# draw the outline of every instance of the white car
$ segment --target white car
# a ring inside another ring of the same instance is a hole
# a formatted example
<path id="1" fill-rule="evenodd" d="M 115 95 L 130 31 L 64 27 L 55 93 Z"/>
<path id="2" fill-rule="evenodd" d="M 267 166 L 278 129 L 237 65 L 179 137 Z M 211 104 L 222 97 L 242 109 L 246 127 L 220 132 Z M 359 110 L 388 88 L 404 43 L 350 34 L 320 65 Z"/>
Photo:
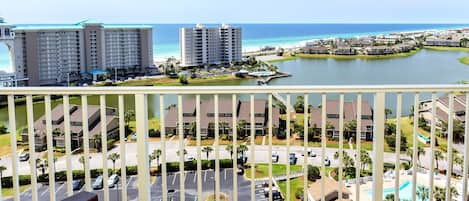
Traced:
<path id="1" fill-rule="evenodd" d="M 187 156 L 186 159 L 186 161 L 194 161 L 195 159 L 195 157 L 193 156 Z"/>
<path id="2" fill-rule="evenodd" d="M 116 174 L 114 174 L 110 176 L 108 180 L 108 184 L 109 188 L 113 188 L 119 181 L 119 176 Z"/>
<path id="3" fill-rule="evenodd" d="M 279 154 L 275 152 L 273 153 L 272 154 L 272 162 L 277 163 L 279 160 Z"/>

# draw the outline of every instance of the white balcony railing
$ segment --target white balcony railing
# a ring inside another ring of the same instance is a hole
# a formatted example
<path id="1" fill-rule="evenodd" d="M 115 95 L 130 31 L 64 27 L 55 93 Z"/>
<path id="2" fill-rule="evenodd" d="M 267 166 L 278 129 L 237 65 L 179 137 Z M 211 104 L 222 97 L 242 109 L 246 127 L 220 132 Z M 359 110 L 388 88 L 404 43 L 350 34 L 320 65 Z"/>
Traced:
<path id="1" fill-rule="evenodd" d="M 371 196 L 360 194 L 361 182 L 351 182 L 356 190 L 351 200 L 383 200 L 383 191 L 385 187 L 383 168 L 385 159 L 394 160 L 396 164 L 400 164 L 402 154 L 398 150 L 393 159 L 385 158 L 384 145 L 386 116 L 385 111 L 386 96 L 390 94 L 396 95 L 396 122 L 400 122 L 402 110 L 402 93 L 414 93 L 414 105 L 420 105 L 419 95 L 423 93 L 431 94 L 431 103 L 435 109 L 438 94 L 445 93 L 449 98 L 447 158 L 452 159 L 453 137 L 454 96 L 469 91 L 469 86 L 457 85 L 417 85 L 407 86 L 392 85 L 388 86 L 257 86 L 247 87 L 233 86 L 199 87 L 76 87 L 68 88 L 48 87 L 0 88 L 0 96 L 7 96 L 9 124 L 11 134 L 11 162 L 8 166 L 13 182 L 13 200 L 21 200 L 19 177 L 21 167 L 18 159 L 16 134 L 17 126 L 16 117 L 25 114 L 27 118 L 28 142 L 30 158 L 29 167 L 31 178 L 37 178 L 34 127 L 33 96 L 44 96 L 47 148 L 47 161 L 54 161 L 51 96 L 62 96 L 61 102 L 64 108 L 70 108 L 70 96 L 81 96 L 83 136 L 83 152 L 85 156 L 90 155 L 90 149 L 88 127 L 88 96 L 99 96 L 102 123 L 106 121 L 106 95 L 117 95 L 118 104 L 120 169 L 125 169 L 131 159 L 127 157 L 124 115 L 124 95 L 131 95 L 135 101 L 136 133 L 136 163 L 138 167 L 137 182 L 138 200 L 152 200 L 155 195 L 151 193 L 150 182 L 148 127 L 148 95 L 159 95 L 159 108 L 160 116 L 161 178 L 157 183 L 161 188 L 161 200 L 171 200 L 168 194 L 168 181 L 168 173 L 166 163 L 174 159 L 168 157 L 167 136 L 165 132 L 165 96 L 176 96 L 178 112 L 178 150 L 181 154 L 186 147 L 183 124 L 183 95 L 195 95 L 195 111 L 200 111 L 201 96 L 213 96 L 215 118 L 214 141 L 215 164 L 214 171 L 214 192 L 217 197 L 221 192 L 220 160 L 224 155 L 220 145 L 219 120 L 219 96 L 232 95 L 232 128 L 237 128 L 236 101 L 240 96 L 248 96 L 250 103 L 250 127 L 254 128 L 254 96 L 259 95 L 267 96 L 268 116 L 272 116 L 273 94 L 286 95 L 286 111 L 291 111 L 291 95 L 298 94 L 304 96 L 304 111 L 308 111 L 311 94 L 319 95 L 321 107 L 321 126 L 320 163 L 313 164 L 320 166 L 321 178 L 320 196 L 325 200 L 326 185 L 325 181 L 326 175 L 325 161 L 326 157 L 326 106 L 327 96 L 331 94 L 339 94 L 339 111 L 338 168 L 338 182 L 341 187 L 344 183 L 343 177 L 344 143 L 344 95 L 353 94 L 357 101 L 356 116 L 361 117 L 363 94 L 373 94 L 373 135 L 372 162 L 372 176 L 359 178 L 362 182 L 371 181 Z M 64 113 L 64 121 L 66 181 L 66 196 L 74 195 L 72 186 L 74 163 L 71 151 L 70 114 Z M 195 160 L 197 161 L 196 176 L 192 179 L 196 181 L 195 200 L 204 200 L 203 193 L 202 152 L 200 124 L 201 120 L 200 112 L 196 112 L 196 146 L 190 150 L 196 152 Z M 412 201 L 417 199 L 418 149 L 418 118 L 414 118 L 412 139 L 413 143 L 412 161 Z M 436 123 L 436 115 L 433 109 L 431 125 L 430 166 L 427 175 L 429 191 L 428 199 L 433 200 L 435 147 Z M 468 182 L 469 154 L 469 133 L 466 129 L 463 150 L 464 161 L 458 199 L 466 200 Z M 101 135 L 102 149 L 101 155 L 104 181 L 102 199 L 106 201 L 111 200 L 107 183 L 108 175 L 108 158 L 107 135 Z M 268 156 L 268 177 L 274 179 L 272 164 L 273 145 L 272 140 L 272 118 L 269 118 L 266 144 Z M 179 163 L 179 185 L 178 200 L 186 200 L 184 155 L 180 154 L 177 159 Z M 57 188 L 55 180 L 55 163 L 49 163 L 48 168 L 48 185 L 49 199 L 53 201 L 57 199 Z M 351 148 L 355 158 L 356 178 L 360 177 L 361 162 L 360 155 L 362 135 L 356 135 L 356 148 Z M 231 200 L 241 200 L 238 193 L 237 160 L 233 160 L 232 191 L 228 192 Z M 255 129 L 250 128 L 249 163 L 256 163 L 256 150 L 262 151 L 255 144 Z M 290 123 L 286 123 L 286 146 L 278 148 L 286 159 L 294 148 L 290 143 Z M 90 158 L 84 156 L 85 190 L 92 191 L 91 185 Z M 15 97 L 26 96 L 26 114 L 15 113 Z M 33 201 L 42 200 L 38 193 L 39 185 L 36 179 L 31 179 L 31 189 L 30 194 Z M 451 178 L 453 161 L 447 159 L 446 186 L 452 186 L 455 180 Z M 308 156 L 308 124 L 304 123 L 304 145 L 300 148 L 304 155 Z M 249 200 L 256 200 L 256 179 L 251 175 Z M 291 185 L 290 178 L 292 174 L 290 164 L 286 161 L 286 187 Z M 237 153 L 237 129 L 232 129 L 233 153 Z M 307 165 L 312 163 L 308 157 L 302 157 L 303 175 L 307 174 Z M 312 199 L 308 192 L 308 180 L 304 176 L 304 200 Z M 272 189 L 275 183 L 269 178 L 268 185 L 269 190 L 268 199 L 273 200 Z M 128 199 L 127 185 L 122 185 L 121 197 L 124 201 Z M 401 139 L 401 123 L 396 123 L 396 139 Z M 400 166 L 395 164 L 394 178 L 399 182 Z M 121 171 L 121 184 L 128 184 L 126 171 Z M 394 181 L 395 199 L 399 200 L 399 183 Z M 357 118 L 357 133 L 361 133 L 361 118 Z M 290 188 L 286 188 L 284 196 L 288 201 L 291 193 Z M 413 117 L 419 117 L 419 107 L 415 107 Z M 342 188 L 338 187 L 338 200 L 342 200 Z M 446 199 L 451 197 L 451 188 L 446 188 Z M 106 124 L 101 124 L 101 133 L 107 133 Z M 255 176 L 255 166 L 251 165 L 249 172 Z M 285 115 L 286 122 L 290 122 L 293 115 Z M 467 129 L 469 116 L 465 115 L 465 128 Z M 400 150 L 400 140 L 396 140 L 396 149 Z M 465 105 L 469 105 L 469 95 L 467 93 Z M 304 115 L 304 122 L 310 121 L 308 115 Z M 469 106 L 464 111 L 469 115 Z"/>

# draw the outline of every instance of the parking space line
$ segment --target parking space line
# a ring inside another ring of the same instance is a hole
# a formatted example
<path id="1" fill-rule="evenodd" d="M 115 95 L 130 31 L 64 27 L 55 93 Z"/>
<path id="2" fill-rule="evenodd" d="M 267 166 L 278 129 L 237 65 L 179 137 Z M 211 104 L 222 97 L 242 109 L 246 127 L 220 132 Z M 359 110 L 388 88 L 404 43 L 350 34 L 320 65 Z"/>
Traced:
<path id="1" fill-rule="evenodd" d="M 61 185 L 56 189 L 55 193 L 57 194 L 59 190 L 63 187 L 65 183 Z"/>
<path id="2" fill-rule="evenodd" d="M 174 185 L 175 181 L 177 176 L 175 176 L 179 173 L 175 173 L 173 177 L 172 185 Z"/>
<path id="3" fill-rule="evenodd" d="M 228 170 L 224 169 L 224 179 L 227 180 L 226 175 L 227 175 L 227 171 Z"/>
<path id="4" fill-rule="evenodd" d="M 194 197 L 194 201 L 197 201 L 197 197 Z"/>
<path id="5" fill-rule="evenodd" d="M 185 183 L 186 177 L 186 173 L 184 173 L 184 179 L 183 177 L 184 181 Z"/>
<path id="6" fill-rule="evenodd" d="M 126 186 L 128 187 L 134 177 L 130 177 L 130 178 L 127 183 Z"/>
<path id="7" fill-rule="evenodd" d="M 199 173 L 194 174 L 193 182 L 196 183 L 196 179 L 198 174 Z"/>
<path id="8" fill-rule="evenodd" d="M 48 192 L 48 188 L 47 188 L 43 191 L 45 192 L 42 192 L 40 196 L 42 197 L 43 196 Z"/>
<path id="9" fill-rule="evenodd" d="M 207 171 L 204 171 L 205 175 L 204 173 L 204 182 L 206 182 Z"/>

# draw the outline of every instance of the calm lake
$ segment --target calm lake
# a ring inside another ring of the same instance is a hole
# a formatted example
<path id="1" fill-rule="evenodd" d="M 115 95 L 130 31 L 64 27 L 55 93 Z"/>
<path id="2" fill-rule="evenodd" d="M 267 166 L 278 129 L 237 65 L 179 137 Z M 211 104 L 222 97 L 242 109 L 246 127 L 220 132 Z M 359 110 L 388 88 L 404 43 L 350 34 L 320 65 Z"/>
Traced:
<path id="1" fill-rule="evenodd" d="M 411 57 L 376 60 L 368 60 L 358 59 L 346 60 L 324 59 L 300 59 L 278 62 L 274 63 L 279 67 L 280 71 L 291 73 L 292 77 L 271 80 L 270 85 L 370 85 L 393 84 L 453 84 L 461 80 L 469 80 L 469 66 L 459 63 L 458 58 L 469 55 L 468 53 L 460 52 L 422 50 Z M 149 108 L 149 116 L 154 117 L 159 116 L 159 95 L 151 95 L 148 100 Z M 16 106 L 17 122 L 17 127 L 19 128 L 26 125 L 26 109 L 24 105 Z M 403 94 L 403 114 L 408 114 L 410 108 L 413 103 L 413 94 Z M 241 80 L 220 83 L 216 85 L 256 85 L 256 79 L 250 80 Z M 44 112 L 44 104 L 40 102 L 34 104 L 35 110 L 34 118 L 39 118 Z M 388 94 L 386 97 L 386 107 L 395 110 L 395 94 Z M 8 115 L 7 108 L 0 108 L 0 122 L 8 124 Z M 316 107 L 320 103 L 320 94 L 310 94 L 310 103 Z M 132 96 L 126 96 L 125 101 L 126 109 L 130 109 L 134 108 L 134 101 Z M 117 96 L 109 96 L 107 99 L 107 105 L 111 107 L 117 107 Z M 164 103 L 167 105 L 176 103 L 176 96 L 167 96 Z M 99 104 L 99 97 L 89 97 L 89 104 Z M 364 99 L 372 102 L 373 98 L 372 94 L 364 94 Z M 349 100 L 357 98 L 355 94 L 346 94 L 346 99 Z M 72 98 L 71 103 L 76 104 L 80 104 L 80 98 Z M 430 94 L 421 94 L 421 100 L 430 98 Z M 328 98 L 334 99 L 339 96 L 336 94 L 329 94 Z M 59 104 L 61 100 L 53 101 L 53 106 Z M 296 94 L 292 94 L 293 99 Z M 243 96 L 240 98 L 245 98 L 248 96 Z"/>

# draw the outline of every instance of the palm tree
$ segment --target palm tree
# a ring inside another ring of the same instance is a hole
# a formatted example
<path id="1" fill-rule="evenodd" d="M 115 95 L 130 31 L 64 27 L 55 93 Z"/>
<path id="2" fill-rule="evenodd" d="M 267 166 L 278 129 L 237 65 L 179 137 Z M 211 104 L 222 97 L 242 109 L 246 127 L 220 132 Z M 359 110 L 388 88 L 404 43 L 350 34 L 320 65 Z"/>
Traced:
<path id="1" fill-rule="evenodd" d="M 384 201 L 394 201 L 395 199 L 395 198 L 394 194 L 387 194 L 385 197 Z"/>
<path id="2" fill-rule="evenodd" d="M 101 152 L 101 135 L 100 133 L 95 135 L 92 138 L 93 141 L 96 149 L 99 151 L 97 152 Z"/>
<path id="3" fill-rule="evenodd" d="M 184 157 L 187 153 L 187 151 L 185 148 L 183 151 L 183 155 Z M 180 155 L 180 151 L 178 149 L 177 153 L 178 157 Z"/>
<path id="4" fill-rule="evenodd" d="M 446 192 L 445 188 L 441 188 L 441 187 L 436 186 L 434 187 L 433 196 L 436 201 L 444 201 L 445 199 L 445 190 Z"/>
<path id="5" fill-rule="evenodd" d="M 113 164 L 113 173 L 116 173 L 115 167 L 115 163 L 120 157 L 121 156 L 117 153 L 112 153 L 108 156 L 108 160 L 111 160 Z"/>
<path id="6" fill-rule="evenodd" d="M 209 146 L 206 146 L 202 148 L 202 152 L 205 152 L 206 154 L 206 156 L 207 160 L 208 160 L 210 152 L 214 151 L 213 150 L 213 148 Z"/>
<path id="7" fill-rule="evenodd" d="M 126 126 L 129 126 L 129 122 L 135 117 L 135 112 L 132 110 L 130 110 L 126 112 L 125 111 L 124 118 Z"/>
<path id="8" fill-rule="evenodd" d="M 364 170 L 365 170 L 366 166 L 372 164 L 372 160 L 369 154 L 365 149 L 361 149 L 360 152 L 361 169 Z"/>
<path id="9" fill-rule="evenodd" d="M 443 153 L 439 150 L 435 150 L 434 155 L 435 160 L 436 164 L 436 168 L 438 171 L 439 167 L 439 160 L 443 160 L 445 158 Z"/>
<path id="10" fill-rule="evenodd" d="M 244 138 L 245 136 L 245 128 L 244 130 L 246 123 L 246 121 L 245 120 L 241 120 L 237 123 L 237 127 L 238 135 L 239 137 Z"/>
<path id="11" fill-rule="evenodd" d="M 151 157 L 157 160 L 157 169 L 159 166 L 159 159 L 162 153 L 161 149 L 156 149 L 152 152 L 151 156 L 153 156 Z"/>
<path id="12" fill-rule="evenodd" d="M 237 149 L 237 151 L 238 153 L 236 154 L 241 154 L 242 158 L 241 163 L 242 166 L 244 166 L 244 156 L 246 151 L 247 153 L 248 149 L 248 145 L 247 147 L 246 143 L 242 143 L 244 144 L 240 144 Z"/>
<path id="13" fill-rule="evenodd" d="M 429 196 L 429 189 L 423 186 L 419 186 L 417 187 L 417 191 L 416 193 L 419 198 L 423 201 L 428 200 Z"/>
<path id="14" fill-rule="evenodd" d="M 191 122 L 189 126 L 189 133 L 193 136 L 197 135 L 196 134 L 196 122 Z"/>
<path id="15" fill-rule="evenodd" d="M 232 144 L 228 144 L 225 149 L 226 151 L 230 153 L 230 157 L 233 158 L 233 145 Z"/>
<path id="16" fill-rule="evenodd" d="M 83 166 L 83 170 L 84 174 L 86 170 L 85 169 L 85 156 L 83 155 L 79 157 L 81 158 L 78 159 L 79 163 L 81 163 Z"/>
<path id="17" fill-rule="evenodd" d="M 405 153 L 406 155 L 410 157 L 409 165 L 412 163 L 413 159 L 413 149 L 412 148 L 408 148 Z"/>
<path id="18" fill-rule="evenodd" d="M 418 147 L 417 153 L 418 157 L 419 164 L 420 162 L 420 157 L 421 155 L 425 155 L 426 152 L 425 151 L 423 147 L 419 146 Z"/>
<path id="19" fill-rule="evenodd" d="M 392 110 L 388 108 L 385 108 L 385 116 L 387 120 L 388 116 L 392 114 Z"/>
<path id="20" fill-rule="evenodd" d="M 42 175 L 45 175 L 45 170 L 48 166 L 48 164 L 47 160 L 42 160 L 38 158 L 36 161 L 37 167 L 38 168 L 41 170 Z"/>

